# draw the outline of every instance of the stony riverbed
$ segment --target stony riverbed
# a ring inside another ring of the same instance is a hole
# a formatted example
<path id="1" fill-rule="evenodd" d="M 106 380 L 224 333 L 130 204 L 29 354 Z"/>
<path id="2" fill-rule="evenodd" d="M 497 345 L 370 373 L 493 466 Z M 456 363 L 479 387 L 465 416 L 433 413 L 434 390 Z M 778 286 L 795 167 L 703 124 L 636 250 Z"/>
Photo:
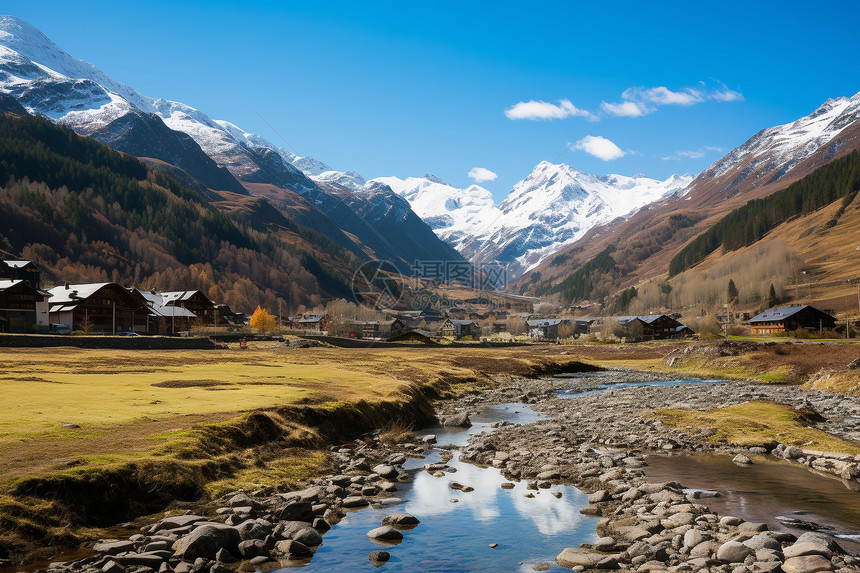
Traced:
<path id="1" fill-rule="evenodd" d="M 653 374 L 617 370 L 605 375 L 585 375 L 568 379 L 511 380 L 488 392 L 437 404 L 440 421 L 450 426 L 469 425 L 469 417 L 487 404 L 526 403 L 544 416 L 527 425 L 498 421 L 487 432 L 475 434 L 459 450 L 459 460 L 497 468 L 507 480 L 501 488 L 525 482 L 525 496 L 557 495 L 556 484 L 572 484 L 591 494 L 581 513 L 601 518 L 595 526 L 599 539 L 587 545 L 564 548 L 553 562 L 532 564 L 534 571 L 555 568 L 639 571 L 706 571 L 714 573 L 860 571 L 860 559 L 844 551 L 831 536 L 812 532 L 798 536 L 768 530 L 767 525 L 716 514 L 702 503 L 701 492 L 688 492 L 681 483 L 646 483 L 645 453 L 719 451 L 737 456 L 741 465 L 750 453 L 780 457 L 859 485 L 860 459 L 810 452 L 780 444 L 764 444 L 751 451 L 710 444 L 704 435 L 671 428 L 645 415 L 655 408 L 711 409 L 760 398 L 816 411 L 825 421 L 818 427 L 849 439 L 860 440 L 860 404 L 857 400 L 790 387 L 769 387 L 740 382 L 670 386 L 641 386 L 592 391 L 607 383 L 653 381 Z M 386 446 L 374 435 L 331 449 L 339 473 L 309 482 L 302 491 L 283 492 L 273 489 L 236 493 L 219 500 L 214 514 L 170 516 L 149 525 L 129 539 L 100 541 L 91 557 L 51 567 L 55 573 L 228 573 L 232 571 L 265 571 L 307 563 L 324 540 L 325 532 L 349 511 L 366 506 L 391 507 L 391 516 L 366 533 L 379 541 L 397 543 L 423 516 L 402 514 L 397 491 L 413 476 L 403 466 L 433 449 L 434 437 L 421 433 L 404 442 Z M 432 475 L 457 477 L 448 463 L 455 454 L 448 447 L 437 461 L 421 469 Z M 390 553 L 381 548 L 365 558 L 383 568 Z M 558 390 L 583 391 L 575 398 L 559 398 Z M 456 483 L 461 492 L 472 487 L 469 483 Z"/>

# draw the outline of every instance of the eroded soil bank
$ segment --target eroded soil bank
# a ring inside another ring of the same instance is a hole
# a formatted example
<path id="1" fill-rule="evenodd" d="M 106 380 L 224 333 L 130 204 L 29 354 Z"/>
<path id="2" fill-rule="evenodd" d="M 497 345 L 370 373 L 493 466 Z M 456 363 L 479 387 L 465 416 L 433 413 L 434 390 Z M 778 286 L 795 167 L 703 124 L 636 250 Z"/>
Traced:
<path id="1" fill-rule="evenodd" d="M 496 468 L 512 483 L 526 483 L 523 495 L 548 496 L 561 484 L 571 484 L 591 494 L 581 513 L 602 518 L 595 527 L 599 538 L 579 548 L 580 539 L 571 539 L 570 546 L 558 547 L 555 562 L 529 564 L 530 568 L 617 569 L 632 571 L 699 571 L 743 573 L 750 571 L 814 572 L 819 571 L 858 571 L 860 562 L 827 534 L 772 531 L 767 524 L 717 513 L 701 501 L 706 492 L 691 492 L 676 482 L 648 483 L 645 470 L 645 454 L 703 452 L 771 456 L 857 484 L 858 459 L 852 455 L 811 452 L 791 444 L 793 437 L 739 446 L 699 428 L 673 426 L 654 416 L 653 410 L 703 410 L 757 402 L 778 402 L 803 412 L 804 421 L 855 443 L 857 428 L 851 421 L 860 411 L 858 401 L 833 394 L 808 393 L 794 387 L 770 387 L 741 382 L 668 386 L 633 386 L 560 398 L 558 391 L 575 387 L 591 391 L 611 378 L 613 382 L 642 382 L 666 376 L 619 370 L 608 375 L 572 379 L 510 380 L 486 392 L 434 403 L 438 416 L 448 424 L 468 424 L 467 417 L 488 404 L 527 403 L 544 417 L 528 425 L 499 421 L 490 433 L 479 433 L 459 448 L 459 460 Z M 368 436 L 331 449 L 336 471 L 330 476 L 306 482 L 301 490 L 282 493 L 272 488 L 251 492 L 237 492 L 216 501 L 210 513 L 167 517 L 143 526 L 140 534 L 98 545 L 94 556 L 58 567 L 53 570 L 116 573 L 186 573 L 193 571 L 266 570 L 305 563 L 325 540 L 324 533 L 348 511 L 369 505 L 399 513 L 398 484 L 415 478 L 405 467 L 410 458 L 426 455 L 433 447 L 431 437 L 420 433 L 409 436 Z M 444 454 L 437 464 L 429 464 L 425 471 L 442 480 L 457 480 L 457 475 L 446 461 L 455 454 Z M 457 483 L 459 492 L 473 487 L 468 483 Z M 410 534 L 395 529 L 392 538 Z M 747 461 L 738 458 L 739 473 Z M 859 495 L 845 488 L 845 496 Z M 333 541 L 327 550 L 338 551 Z"/>

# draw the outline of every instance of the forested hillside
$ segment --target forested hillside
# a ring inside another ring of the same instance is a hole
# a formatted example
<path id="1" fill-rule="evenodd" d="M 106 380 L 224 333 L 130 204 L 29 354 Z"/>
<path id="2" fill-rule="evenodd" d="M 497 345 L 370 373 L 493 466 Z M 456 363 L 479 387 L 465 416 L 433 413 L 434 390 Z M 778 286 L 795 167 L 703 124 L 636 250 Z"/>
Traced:
<path id="1" fill-rule="evenodd" d="M 5 256 L 32 259 L 43 268 L 44 283 L 107 281 L 161 290 L 198 289 L 240 311 L 250 311 L 258 304 L 275 308 L 280 298 L 285 311 L 316 304 L 327 295 L 341 295 L 348 291 L 348 270 L 356 266 L 355 256 L 328 241 L 321 250 L 327 260 L 319 261 L 319 255 L 253 228 L 247 213 L 234 219 L 216 209 L 207 199 L 186 187 L 171 176 L 93 140 L 34 116 L 0 114 L 0 249 Z M 292 224 L 290 232 L 300 235 L 306 245 L 320 240 L 319 234 Z"/>
<path id="2" fill-rule="evenodd" d="M 808 214 L 841 198 L 846 206 L 850 203 L 860 188 L 860 152 L 855 151 L 824 166 L 782 190 L 762 199 L 756 199 L 731 212 L 715 225 L 688 244 L 669 263 L 669 276 L 674 276 L 700 262 L 711 253 L 721 246 L 726 252 L 750 245 L 762 239 L 767 233 L 778 225 L 795 216 Z M 832 226 L 837 224 L 841 211 L 831 220 Z"/>

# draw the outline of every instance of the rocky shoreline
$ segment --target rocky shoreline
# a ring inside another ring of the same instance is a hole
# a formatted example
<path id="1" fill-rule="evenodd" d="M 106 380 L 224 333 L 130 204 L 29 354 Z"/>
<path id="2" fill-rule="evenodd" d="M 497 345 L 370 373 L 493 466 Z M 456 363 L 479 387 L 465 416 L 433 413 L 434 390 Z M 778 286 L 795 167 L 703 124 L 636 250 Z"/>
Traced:
<path id="1" fill-rule="evenodd" d="M 556 483 L 573 484 L 592 495 L 582 513 L 602 518 L 596 528 L 601 538 L 591 546 L 565 548 L 555 560 L 558 565 L 573 569 L 731 573 L 764 572 L 804 573 L 860 571 L 860 560 L 839 547 L 830 536 L 809 532 L 797 538 L 790 533 L 767 531 L 768 526 L 714 513 L 677 483 L 647 483 L 644 470 L 646 453 L 672 451 L 717 451 L 737 455 L 768 453 L 839 477 L 848 483 L 859 483 L 860 466 L 854 457 L 809 452 L 780 444 L 765 444 L 744 450 L 708 443 L 703 434 L 688 434 L 642 415 L 656 408 L 710 409 L 760 398 L 816 411 L 825 419 L 820 428 L 849 439 L 860 439 L 860 427 L 851 416 L 860 416 L 860 405 L 856 400 L 792 387 L 770 387 L 741 382 L 679 386 L 638 386 L 587 393 L 605 383 L 653 381 L 653 374 L 613 370 L 610 377 L 589 374 L 568 379 L 511 380 L 483 393 L 436 404 L 440 419 L 449 425 L 468 425 L 468 415 L 487 404 L 526 402 L 545 416 L 539 422 L 521 426 L 504 422 L 493 424 L 493 431 L 474 435 L 461 451 L 460 460 L 500 469 L 508 480 L 524 480 L 536 494 Z M 306 563 L 323 540 L 323 534 L 349 510 L 370 506 L 397 506 L 397 484 L 411 477 L 402 467 L 406 459 L 425 456 L 433 446 L 433 436 L 421 435 L 393 444 L 385 444 L 377 433 L 331 449 L 331 457 L 339 473 L 308 482 L 302 491 L 263 490 L 235 493 L 215 501 L 214 513 L 171 515 L 144 527 L 128 539 L 99 541 L 91 557 L 50 565 L 50 573 L 229 573 L 233 571 L 265 571 Z M 367 534 L 380 539 L 402 537 L 420 518 L 397 513 L 393 507 L 391 517 Z M 574 387 L 585 392 L 573 399 L 557 399 L 557 390 Z M 367 556 L 375 566 L 383 565 L 389 554 L 376 550 Z M 443 476 L 450 470 L 444 462 L 426 466 L 426 471 Z M 550 568 L 553 564 L 535 565 L 536 571 Z"/>

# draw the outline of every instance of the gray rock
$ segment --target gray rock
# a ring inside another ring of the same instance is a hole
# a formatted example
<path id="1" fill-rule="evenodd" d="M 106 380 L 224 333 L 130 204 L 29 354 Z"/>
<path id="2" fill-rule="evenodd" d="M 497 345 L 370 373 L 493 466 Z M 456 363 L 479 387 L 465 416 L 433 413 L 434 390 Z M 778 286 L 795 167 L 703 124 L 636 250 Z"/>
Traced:
<path id="1" fill-rule="evenodd" d="M 744 544 L 757 552 L 762 549 L 779 550 L 781 549 L 781 543 L 767 532 L 763 532 L 743 542 Z"/>
<path id="2" fill-rule="evenodd" d="M 382 477 L 388 479 L 395 479 L 398 477 L 399 473 L 397 469 L 390 465 L 384 464 L 379 464 L 373 468 L 373 472 L 376 473 Z"/>
<path id="3" fill-rule="evenodd" d="M 742 519 L 734 516 L 723 516 L 719 522 L 720 526 L 737 526 L 744 522 Z"/>
<path id="4" fill-rule="evenodd" d="M 126 540 L 105 540 L 97 543 L 93 548 L 93 552 L 109 555 L 116 555 L 121 553 L 135 550 L 135 545 L 133 542 Z"/>
<path id="5" fill-rule="evenodd" d="M 835 568 L 832 562 L 822 555 L 806 555 L 789 558 L 782 565 L 783 573 L 815 573 L 827 571 L 833 571 Z"/>
<path id="6" fill-rule="evenodd" d="M 440 417 L 439 421 L 441 426 L 448 427 L 469 427 L 472 425 L 467 412 L 459 412 L 451 415 Z"/>
<path id="7" fill-rule="evenodd" d="M 783 451 L 782 455 L 784 459 L 793 460 L 801 457 L 804 455 L 802 450 L 794 446 L 786 446 Z"/>
<path id="8" fill-rule="evenodd" d="M 342 504 L 344 508 L 355 508 L 364 507 L 369 505 L 369 501 L 365 497 L 359 496 L 351 496 L 344 498 Z"/>
<path id="9" fill-rule="evenodd" d="M 386 516 L 382 521 L 382 525 L 403 526 L 412 526 L 417 525 L 421 522 L 418 518 L 410 514 L 404 513 L 397 513 Z"/>
<path id="10" fill-rule="evenodd" d="M 255 539 L 243 541 L 238 546 L 240 555 L 245 559 L 249 559 L 260 556 L 268 556 L 268 548 L 265 540 Z"/>
<path id="11" fill-rule="evenodd" d="M 298 558 L 310 557 L 314 554 L 306 545 L 294 540 L 285 540 L 277 543 L 274 550 L 281 554 Z"/>
<path id="12" fill-rule="evenodd" d="M 216 561 L 223 563 L 233 563 L 239 560 L 236 557 L 225 549 L 221 547 L 216 553 Z M 239 552 L 241 553 L 241 549 Z"/>
<path id="13" fill-rule="evenodd" d="M 374 540 L 390 542 L 395 542 L 403 539 L 403 534 L 391 526 L 385 525 L 367 532 L 367 537 Z"/>
<path id="14" fill-rule="evenodd" d="M 598 490 L 590 495 L 588 499 L 588 503 L 599 503 L 610 500 L 611 496 L 608 491 L 604 490 Z"/>
<path id="15" fill-rule="evenodd" d="M 369 561 L 377 567 L 379 567 L 385 563 L 390 559 L 390 553 L 383 551 L 378 550 L 370 553 L 368 556 Z"/>
<path id="16" fill-rule="evenodd" d="M 163 530 L 170 530 L 185 527 L 198 522 L 207 521 L 207 518 L 196 515 L 184 515 L 180 516 L 174 516 L 165 518 L 156 523 L 152 533 Z"/>
<path id="17" fill-rule="evenodd" d="M 305 521 L 310 522 L 314 517 L 313 507 L 310 502 L 302 501 L 293 501 L 295 502 L 288 503 L 277 512 L 277 519 L 280 521 Z"/>
<path id="18" fill-rule="evenodd" d="M 735 541 L 728 541 L 720 546 L 717 551 L 716 558 L 724 563 L 743 563 L 746 558 L 752 555 L 755 555 L 755 551 L 742 543 Z"/>
<path id="19" fill-rule="evenodd" d="M 207 524 L 196 528 L 190 533 L 177 540 L 173 545 L 173 550 L 176 557 L 188 561 L 200 558 L 213 559 L 219 549 L 224 548 L 232 553 L 238 553 L 238 546 L 241 541 L 241 536 L 236 528 L 221 524 Z"/>
<path id="20" fill-rule="evenodd" d="M 821 555 L 829 559 L 832 557 L 832 552 L 826 544 L 815 541 L 799 541 L 783 549 L 784 556 L 786 559 L 796 557 L 810 555 Z"/>
<path id="21" fill-rule="evenodd" d="M 559 566 L 568 568 L 581 567 L 592 567 L 604 559 L 606 555 L 579 548 L 565 548 L 556 558 L 556 562 Z"/>
<path id="22" fill-rule="evenodd" d="M 690 529 L 684 534 L 683 541 L 683 546 L 690 549 L 707 540 L 707 538 L 703 532 L 697 529 Z"/>
<path id="23" fill-rule="evenodd" d="M 291 535 L 291 539 L 299 542 L 309 547 L 315 547 L 323 543 L 323 537 L 313 527 L 304 527 L 295 532 Z"/>
<path id="24" fill-rule="evenodd" d="M 752 461 L 750 457 L 744 454 L 738 453 L 732 460 L 732 462 L 738 465 L 744 466 L 745 465 L 751 465 Z"/>
<path id="25" fill-rule="evenodd" d="M 103 573 L 125 573 L 125 569 L 119 564 L 113 560 L 108 560 L 101 569 Z"/>
<path id="26" fill-rule="evenodd" d="M 437 440 L 436 435 L 432 434 L 428 434 L 430 435 L 426 435 L 421 438 L 422 442 L 423 442 L 427 444 L 435 444 Z"/>

